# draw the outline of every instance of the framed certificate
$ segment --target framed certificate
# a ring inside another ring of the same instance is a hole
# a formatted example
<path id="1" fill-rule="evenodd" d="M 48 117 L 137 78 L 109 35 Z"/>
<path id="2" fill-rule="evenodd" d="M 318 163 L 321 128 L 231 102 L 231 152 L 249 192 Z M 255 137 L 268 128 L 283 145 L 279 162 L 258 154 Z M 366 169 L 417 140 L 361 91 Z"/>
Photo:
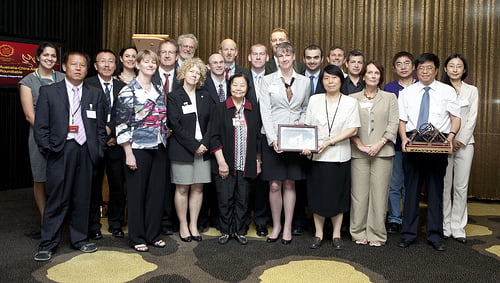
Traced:
<path id="1" fill-rule="evenodd" d="M 300 152 L 305 149 L 309 150 L 312 152 L 318 152 L 318 139 L 317 128 L 316 126 L 298 125 L 291 125 L 279 124 L 278 127 L 278 146 L 279 150 L 290 152 Z"/>

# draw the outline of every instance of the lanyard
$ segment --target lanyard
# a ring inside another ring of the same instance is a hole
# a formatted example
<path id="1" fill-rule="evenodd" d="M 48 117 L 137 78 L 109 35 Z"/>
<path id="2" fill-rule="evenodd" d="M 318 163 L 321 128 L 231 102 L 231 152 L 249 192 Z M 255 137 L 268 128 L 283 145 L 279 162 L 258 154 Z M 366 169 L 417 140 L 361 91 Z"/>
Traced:
<path id="1" fill-rule="evenodd" d="M 328 133 L 328 137 L 331 138 L 331 133 L 333 126 L 335 118 L 336 117 L 342 95 L 339 96 L 339 98 L 337 106 L 333 117 L 331 125 L 330 122 L 328 112 L 327 101 L 326 94 L 325 96 L 325 106 L 327 118 L 328 128 L 329 132 Z"/>
<path id="2" fill-rule="evenodd" d="M 46 85 L 42 80 L 42 78 L 39 72 L 39 71 L 38 67 L 35 71 L 36 74 L 39 81 L 42 86 L 45 85 Z M 54 70 L 52 70 L 52 82 L 55 82 L 56 79 Z"/>

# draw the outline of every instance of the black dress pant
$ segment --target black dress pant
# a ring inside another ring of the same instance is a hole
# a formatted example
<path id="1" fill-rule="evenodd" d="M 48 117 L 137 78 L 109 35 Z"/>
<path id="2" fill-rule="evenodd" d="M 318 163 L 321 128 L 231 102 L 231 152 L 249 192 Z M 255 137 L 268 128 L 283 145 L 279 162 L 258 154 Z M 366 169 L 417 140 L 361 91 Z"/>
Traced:
<path id="1" fill-rule="evenodd" d="M 443 200 L 444 178 L 446 172 L 447 162 L 447 155 L 434 153 L 403 153 L 403 162 L 406 193 L 404 202 L 402 228 L 400 235 L 401 239 L 406 240 L 413 241 L 417 240 L 419 220 L 419 207 L 420 191 L 424 182 L 426 186 L 428 197 L 427 220 L 427 240 L 432 242 L 443 241 Z"/>
<path id="2" fill-rule="evenodd" d="M 261 225 L 265 226 L 270 222 L 271 218 L 269 204 L 269 181 L 264 181 L 258 176 L 255 180 L 255 190 L 254 209 L 253 213 L 254 221 L 255 225 Z"/>
<path id="3" fill-rule="evenodd" d="M 117 145 L 111 147 L 107 147 L 105 151 L 105 156 L 94 169 L 94 178 L 92 187 L 92 191 L 90 207 L 89 228 L 89 233 L 92 234 L 100 230 L 101 226 L 100 221 L 100 207 L 102 203 L 102 184 L 105 172 L 107 173 L 107 177 L 109 190 L 108 213 L 108 222 L 111 229 L 121 228 L 124 221 L 125 198 L 124 177 L 124 153 L 122 147 Z"/>
<path id="4" fill-rule="evenodd" d="M 248 179 L 244 177 L 242 171 L 237 171 L 235 176 L 229 174 L 226 179 L 222 179 L 219 175 L 215 175 L 216 190 L 220 214 L 220 231 L 224 234 L 228 234 L 237 233 L 238 235 L 242 235 L 246 234 L 246 227 L 249 220 L 248 207 L 250 187 Z"/>
<path id="5" fill-rule="evenodd" d="M 60 230 L 67 213 L 69 212 L 70 224 L 70 237 L 71 245 L 77 249 L 87 243 L 89 208 L 91 189 L 92 183 L 93 165 L 88 152 L 87 145 L 81 146 L 73 140 L 68 140 L 65 144 L 61 152 L 49 154 L 47 161 L 47 175 L 46 190 L 47 200 L 41 227 L 41 241 L 39 245 L 39 251 L 54 251 L 61 239 Z"/>
<path id="6" fill-rule="evenodd" d="M 125 168 L 125 174 L 127 187 L 128 203 L 128 228 L 130 245 L 144 244 L 150 244 L 158 241 L 161 229 L 160 225 L 163 213 L 164 196 L 165 192 L 166 182 L 165 166 L 166 166 L 167 153 L 163 145 L 159 145 L 159 149 L 132 149 L 136 160 L 137 168 L 135 171 Z"/>

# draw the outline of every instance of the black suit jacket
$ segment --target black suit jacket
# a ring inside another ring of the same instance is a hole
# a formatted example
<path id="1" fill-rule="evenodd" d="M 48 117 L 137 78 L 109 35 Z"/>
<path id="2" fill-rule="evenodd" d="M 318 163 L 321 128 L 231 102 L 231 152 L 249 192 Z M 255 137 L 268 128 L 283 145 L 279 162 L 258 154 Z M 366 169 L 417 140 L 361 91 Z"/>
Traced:
<path id="1" fill-rule="evenodd" d="M 235 65 L 235 74 L 242 73 L 240 74 L 248 75 L 250 72 L 250 70 L 244 67 L 237 65 Z"/>
<path id="2" fill-rule="evenodd" d="M 274 58 L 274 56 L 270 56 L 269 60 L 266 62 L 265 67 L 265 73 L 266 75 L 269 74 L 276 72 L 278 69 L 277 63 Z M 293 67 L 296 73 L 301 74 L 303 74 L 304 73 L 306 69 L 305 64 L 299 61 L 295 60 L 294 59 L 293 66 Z"/>
<path id="3" fill-rule="evenodd" d="M 245 76 L 248 78 L 249 83 L 249 87 L 248 92 L 246 96 L 247 99 L 250 100 L 253 105 L 258 105 L 257 95 L 253 78 L 252 72 L 251 72 Z"/>
<path id="4" fill-rule="evenodd" d="M 214 103 L 206 92 L 202 90 L 196 90 L 196 99 L 197 113 L 184 113 L 183 106 L 190 105 L 191 101 L 185 90 L 181 87 L 174 91 L 168 97 L 168 105 L 167 118 L 169 128 L 172 129 L 172 136 L 169 140 L 169 155 L 171 160 L 183 162 L 194 162 L 194 153 L 202 143 L 208 150 L 210 137 L 208 133 L 208 126 L 211 108 Z M 197 116 L 199 122 L 203 138 L 200 142 L 195 139 L 196 123 Z M 204 156 L 204 160 L 208 160 L 210 156 L 208 152 Z"/>
<path id="5" fill-rule="evenodd" d="M 207 73 L 207 77 L 205 80 L 204 85 L 202 88 L 210 97 L 213 103 L 220 103 L 219 97 L 218 94 L 218 86 L 215 86 L 215 85 L 211 77 L 211 74 L 209 70 Z M 229 92 L 227 88 L 226 91 L 226 98 L 229 94 Z"/>
<path id="6" fill-rule="evenodd" d="M 107 124 L 107 125 L 111 131 L 110 136 L 109 134 L 108 139 L 112 137 L 116 137 L 115 128 L 116 125 L 115 120 L 115 112 L 117 111 L 114 111 L 117 99 L 120 92 L 122 88 L 126 86 L 127 85 L 123 82 L 117 79 L 112 79 L 112 84 L 113 84 L 112 88 L 113 92 L 113 100 L 114 104 L 110 107 L 112 108 L 111 113 L 110 121 Z M 94 76 L 85 79 L 85 82 L 92 86 L 93 86 L 102 90 L 102 86 L 99 80 L 98 76 Z M 103 91 L 103 95 L 105 95 L 104 90 Z M 103 99 L 106 101 L 106 98 Z"/>
<path id="7" fill-rule="evenodd" d="M 66 87 L 66 80 L 61 80 L 63 81 L 47 86 L 40 87 L 40 95 L 38 101 L 35 119 L 34 134 L 35 140 L 43 154 L 54 152 L 61 152 L 64 148 L 68 132 L 69 123 L 70 107 L 68 95 Z M 107 136 L 105 129 L 107 111 L 102 89 L 98 89 L 84 82 L 82 89 L 81 108 L 81 113 L 87 139 L 87 146 L 91 160 L 95 165 L 104 155 L 104 149 Z M 89 118 L 87 110 L 91 110 L 95 110 L 96 118 Z"/>
<path id="8" fill-rule="evenodd" d="M 153 84 L 157 85 L 160 90 L 163 90 L 162 79 L 160 78 L 160 74 L 158 68 L 152 78 L 152 80 Z M 172 92 L 174 91 L 181 86 L 178 80 L 177 79 L 177 68 L 175 68 L 174 71 L 174 75 L 172 89 L 171 93 Z"/>
<path id="9" fill-rule="evenodd" d="M 314 94 L 325 93 L 326 93 L 326 91 L 323 84 L 322 79 L 323 81 L 323 71 L 320 71 L 319 77 L 316 85 L 314 89 Z M 305 72 L 301 74 L 304 75 L 305 75 Z"/>

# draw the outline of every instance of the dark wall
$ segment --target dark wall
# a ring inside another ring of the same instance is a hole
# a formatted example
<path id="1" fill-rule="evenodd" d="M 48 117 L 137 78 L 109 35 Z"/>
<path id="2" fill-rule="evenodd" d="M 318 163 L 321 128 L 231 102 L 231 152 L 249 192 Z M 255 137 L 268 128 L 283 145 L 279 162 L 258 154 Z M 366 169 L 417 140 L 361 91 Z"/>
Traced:
<path id="1" fill-rule="evenodd" d="M 0 35 L 28 39 L 38 41 L 52 41 L 62 44 L 62 51 L 79 50 L 86 52 L 92 56 L 102 45 L 102 14 L 103 0 L 95 0 L 78 1 L 74 0 L 52 0 L 48 1 L 32 0 L 2 0 L 2 9 L 0 13 Z M 0 86 L 0 132 L 2 136 L 0 140 L 0 157 L 2 161 L 2 168 L 8 168 L 0 170 L 0 189 L 27 187 L 32 186 L 32 180 L 29 161 L 27 142 L 29 126 L 24 117 L 20 103 L 17 87 L 10 87 Z"/>

